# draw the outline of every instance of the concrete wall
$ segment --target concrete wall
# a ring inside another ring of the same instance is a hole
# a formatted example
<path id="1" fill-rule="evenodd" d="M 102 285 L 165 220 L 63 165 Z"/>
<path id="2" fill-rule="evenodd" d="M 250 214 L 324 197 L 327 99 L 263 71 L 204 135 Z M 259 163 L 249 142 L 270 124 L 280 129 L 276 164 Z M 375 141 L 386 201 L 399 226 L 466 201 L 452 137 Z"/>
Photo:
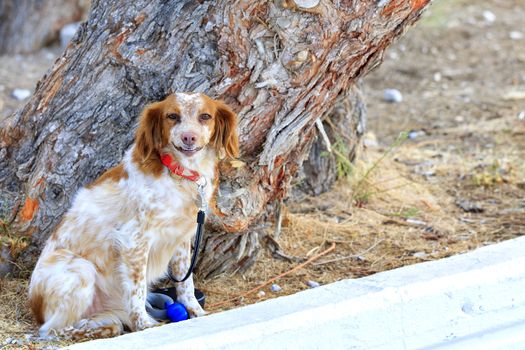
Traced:
<path id="1" fill-rule="evenodd" d="M 377 349 L 525 349 L 525 237 L 478 249 L 469 253 L 441 260 L 413 265 L 359 279 L 341 281 L 314 289 L 221 313 L 155 328 L 110 339 L 93 341 L 69 347 L 75 350 L 140 349 Z"/>

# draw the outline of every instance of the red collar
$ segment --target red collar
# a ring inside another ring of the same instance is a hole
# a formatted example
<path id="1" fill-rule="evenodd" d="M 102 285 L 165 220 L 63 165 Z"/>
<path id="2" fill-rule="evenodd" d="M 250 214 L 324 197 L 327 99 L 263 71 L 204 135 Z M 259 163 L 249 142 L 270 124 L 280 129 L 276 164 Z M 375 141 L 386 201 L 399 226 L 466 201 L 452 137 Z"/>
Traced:
<path id="1" fill-rule="evenodd" d="M 186 179 L 190 181 L 196 182 L 200 177 L 200 173 L 194 170 L 184 168 L 180 163 L 174 161 L 170 154 L 162 154 L 161 157 L 161 162 L 174 174 Z M 186 171 L 190 173 L 189 176 L 187 173 L 185 174 Z"/>

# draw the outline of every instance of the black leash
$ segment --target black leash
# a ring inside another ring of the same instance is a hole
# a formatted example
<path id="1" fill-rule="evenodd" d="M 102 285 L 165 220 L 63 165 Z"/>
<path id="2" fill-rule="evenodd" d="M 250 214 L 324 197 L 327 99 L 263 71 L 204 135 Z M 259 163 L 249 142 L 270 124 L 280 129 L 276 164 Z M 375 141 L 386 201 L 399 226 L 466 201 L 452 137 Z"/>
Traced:
<path id="1" fill-rule="evenodd" d="M 196 182 L 200 202 L 199 205 L 199 211 L 197 215 L 197 227 L 193 253 L 188 271 L 182 280 L 176 279 L 172 272 L 171 265 L 168 269 L 168 275 L 171 280 L 177 283 L 183 282 L 189 278 L 193 271 L 196 263 L 197 258 L 203 230 L 205 219 L 205 213 L 207 209 L 207 205 L 206 201 L 205 190 L 207 183 L 206 179 L 202 175 Z"/>
<path id="2" fill-rule="evenodd" d="M 181 310 L 181 304 L 176 303 L 176 297 L 175 288 L 172 287 L 147 293 L 147 299 L 145 305 L 148 314 L 158 320 L 165 320 L 169 319 L 173 322 L 177 322 L 188 318 L 187 310 L 182 306 L 183 313 Z M 195 236 L 194 249 L 188 271 L 182 279 L 178 280 L 173 274 L 171 264 L 168 268 L 168 276 L 173 282 L 180 283 L 186 281 L 191 275 L 195 267 L 204 226 L 205 218 L 205 212 L 207 211 L 206 194 L 205 190 L 207 183 L 206 178 L 200 176 L 196 181 L 199 198 L 200 202 L 198 206 L 199 210 L 197 216 L 197 227 Z M 196 289 L 194 292 L 198 300 L 199 304 L 204 308 L 204 294 Z M 167 295 L 171 290 L 171 296 Z M 175 174 L 179 176 L 180 174 Z M 188 180 L 195 181 L 190 179 Z"/>
<path id="3" fill-rule="evenodd" d="M 196 263 L 197 258 L 203 230 L 205 219 L 205 213 L 203 210 L 199 210 L 197 217 L 197 227 L 193 254 L 191 260 L 190 266 L 186 274 L 182 280 L 176 279 L 172 272 L 171 266 L 168 269 L 168 274 L 170 279 L 174 282 L 178 283 L 183 282 L 189 278 L 192 273 Z"/>
<path id="4" fill-rule="evenodd" d="M 173 322 L 184 320 L 188 318 L 188 314 L 185 308 L 181 307 L 185 312 L 181 312 L 180 306 L 178 309 L 173 309 L 174 305 L 182 305 L 175 302 L 176 300 L 176 293 L 169 297 L 168 293 L 172 288 L 172 293 L 174 293 L 173 287 L 164 289 L 166 292 L 159 290 L 148 292 L 145 307 L 149 315 L 158 320 L 169 320 Z M 174 282 L 178 283 L 183 282 L 189 278 L 193 271 L 195 266 L 199 250 L 205 219 L 205 207 L 202 206 L 197 215 L 197 227 L 193 253 L 188 271 L 182 280 L 179 280 L 173 275 L 171 267 L 168 267 L 168 277 Z M 201 292 L 196 290 L 194 292 L 197 298 L 198 294 L 198 301 L 201 306 L 204 307 L 204 294 Z"/>

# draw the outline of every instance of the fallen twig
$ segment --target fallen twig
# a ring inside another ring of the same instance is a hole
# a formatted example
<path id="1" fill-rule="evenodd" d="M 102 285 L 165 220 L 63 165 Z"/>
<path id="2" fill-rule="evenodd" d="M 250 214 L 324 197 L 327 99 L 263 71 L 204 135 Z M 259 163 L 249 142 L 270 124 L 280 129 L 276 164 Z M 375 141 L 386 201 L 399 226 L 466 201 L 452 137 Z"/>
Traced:
<path id="1" fill-rule="evenodd" d="M 281 278 L 290 274 L 302 268 L 317 259 L 321 257 L 334 250 L 337 244 L 333 243 L 330 247 L 318 254 L 310 258 L 306 261 L 285 272 L 278 275 L 268 280 L 262 284 L 250 290 L 239 295 L 233 297 L 221 302 L 209 305 L 210 308 L 221 306 L 238 299 L 246 296 L 261 289 L 266 286 Z"/>
<path id="2" fill-rule="evenodd" d="M 379 244 L 384 241 L 384 239 L 380 239 L 382 240 L 377 241 L 371 246 L 365 250 L 360 253 L 342 257 L 336 258 L 329 260 L 323 261 L 313 264 L 314 266 L 318 266 L 330 263 L 348 259 L 352 258 L 356 258 L 365 254 L 369 252 L 373 249 Z"/>

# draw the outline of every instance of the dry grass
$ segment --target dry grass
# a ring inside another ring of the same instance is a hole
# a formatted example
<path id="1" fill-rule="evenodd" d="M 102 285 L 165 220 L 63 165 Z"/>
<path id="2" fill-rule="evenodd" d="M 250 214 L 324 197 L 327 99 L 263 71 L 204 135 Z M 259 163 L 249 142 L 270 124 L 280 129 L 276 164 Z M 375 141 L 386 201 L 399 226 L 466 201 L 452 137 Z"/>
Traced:
<path id="1" fill-rule="evenodd" d="M 435 259 L 468 250 L 468 244 L 457 238 L 457 233 L 464 231 L 462 222 L 451 219 L 445 208 L 453 206 L 451 199 L 446 194 L 412 181 L 392 158 L 384 158 L 377 166 L 377 161 L 384 153 L 369 151 L 367 160 L 357 165 L 354 178 L 339 182 L 334 190 L 317 197 L 308 198 L 300 204 L 288 205 L 283 221 L 283 230 L 278 242 L 286 254 L 305 259 L 326 247 L 328 243 L 336 243 L 336 250 L 277 283 L 284 289 L 279 295 L 291 294 L 307 288 L 306 281 L 312 280 L 325 284 L 345 278 L 354 278 L 429 259 Z M 224 276 L 204 285 L 212 304 L 240 290 L 248 289 L 292 267 L 294 263 L 275 259 L 266 250 L 253 269 L 241 276 Z M 239 304 L 247 304 L 276 296 L 266 287 L 266 295 L 261 297 L 255 294 L 221 309 L 229 308 Z M 375 164 L 377 168 L 363 180 L 362 176 Z M 425 252 L 429 256 L 413 257 L 417 252 Z M 426 224 L 412 223 L 406 219 L 416 219 Z M 358 197 L 354 186 L 360 182 Z"/>
<path id="2" fill-rule="evenodd" d="M 0 349 L 26 349 L 30 350 L 42 348 L 43 349 L 52 349 L 70 344 L 70 342 L 59 340 L 51 342 L 39 342 L 34 338 L 36 329 L 27 302 L 27 293 L 28 281 L 23 279 L 0 279 Z M 17 344 L 5 344 L 6 339 L 10 338 L 16 340 Z"/>
<path id="3" fill-rule="evenodd" d="M 399 143 L 394 147 L 369 147 L 355 166 L 350 177 L 340 181 L 333 190 L 318 197 L 309 197 L 299 203 L 289 203 L 284 209 L 282 231 L 277 241 L 283 251 L 294 259 L 287 261 L 274 258 L 268 250 L 263 250 L 260 258 L 253 268 L 244 274 L 223 275 L 209 281 L 197 281 L 197 286 L 207 294 L 208 311 L 216 312 L 284 295 L 292 294 L 308 288 L 306 283 L 310 280 L 325 284 L 346 278 L 356 278 L 402 266 L 462 253 L 477 247 L 522 235 L 525 231 L 525 166 L 521 160 L 525 158 L 525 124 L 509 115 L 501 117 L 496 124 L 492 120 L 478 122 L 475 127 L 468 125 L 445 129 L 432 135 Z M 27 280 L 3 280 L 0 289 L 0 340 L 10 337 L 21 339 L 36 329 L 26 305 Z M 271 292 L 269 284 L 262 289 L 264 296 L 256 291 L 241 298 L 229 300 L 248 291 L 285 272 L 336 243 L 334 250 L 301 268 L 275 281 L 283 288 L 279 293 Z M 463 197 L 476 203 L 485 210 L 480 213 L 466 213 L 455 204 Z M 68 343 L 41 343 L 33 341 L 25 348 L 64 345 Z M 492 147 L 480 147 L 490 139 Z M 367 138 L 374 139 L 370 133 Z"/>
<path id="4" fill-rule="evenodd" d="M 333 242 L 336 246 L 335 250 L 276 282 L 284 289 L 278 293 L 271 292 L 269 286 L 263 287 L 264 295 L 254 293 L 219 306 L 206 308 L 212 313 L 307 289 L 307 281 L 312 280 L 325 284 L 345 278 L 356 278 L 418 262 L 437 259 L 465 252 L 480 246 L 515 237 L 525 233 L 525 187 L 522 181 L 525 177 L 525 170 L 521 159 L 525 159 L 524 147 L 504 156 L 496 150 L 507 150 L 508 136 L 505 131 L 499 132 L 487 127 L 500 147 L 484 152 L 477 148 L 474 158 L 449 146 L 464 141 L 456 135 L 465 131 L 449 129 L 446 136 L 418 141 L 407 141 L 384 159 L 385 149 L 368 149 L 354 170 L 353 177 L 339 182 L 334 190 L 317 197 L 308 198 L 299 204 L 289 204 L 285 209 L 282 232 L 278 242 L 284 252 L 303 261 L 325 249 Z M 197 281 L 198 287 L 206 292 L 208 305 L 216 304 L 243 293 L 292 268 L 300 263 L 276 259 L 265 249 L 259 260 L 251 270 L 241 275 L 223 275 L 210 281 Z M 0 289 L 0 340 L 35 330 L 25 303 L 27 280 L 3 280 Z M 481 213 L 466 213 L 455 204 L 458 198 L 465 197 L 480 204 L 485 211 Z M 520 135 L 522 125 L 515 125 L 514 131 Z M 476 137 L 482 137 L 484 133 L 479 130 Z M 425 177 L 419 173 L 436 174 Z"/>
<path id="5" fill-rule="evenodd" d="M 422 261 L 438 259 L 465 252 L 484 245 L 519 236 L 525 231 L 525 191 L 520 179 L 525 179 L 525 168 L 521 159 L 525 159 L 525 148 L 515 148 L 512 156 L 503 156 L 500 152 L 507 154 L 509 138 L 502 135 L 489 122 L 478 124 L 475 138 L 482 138 L 488 132 L 498 141 L 495 146 L 487 150 L 477 149 L 473 154 L 458 152 L 458 148 L 466 147 L 464 133 L 469 133 L 468 128 L 448 129 L 441 135 L 419 141 L 408 141 L 393 150 L 373 148 L 364 153 L 365 158 L 357 164 L 351 178 L 339 182 L 334 190 L 317 197 L 308 198 L 298 204 L 290 204 L 285 211 L 282 233 L 277 241 L 287 255 L 305 259 L 325 248 L 330 243 L 336 243 L 336 250 L 277 282 L 284 290 L 275 294 L 266 286 L 264 296 L 254 294 L 209 311 L 217 311 L 256 302 L 277 296 L 291 294 L 307 288 L 306 282 L 311 279 L 324 284 L 347 278 L 355 278 Z M 213 304 L 256 286 L 292 267 L 298 263 L 277 260 L 266 250 L 253 269 L 242 275 L 223 276 L 200 286 L 207 292 L 209 303 Z M 457 206 L 456 202 L 463 197 L 480 204 L 484 213 L 468 213 Z M 521 133 L 522 124 L 511 117 L 502 121 L 513 124 L 516 136 Z M 477 180 L 480 172 L 492 180 L 481 183 Z"/>
<path id="6" fill-rule="evenodd" d="M 208 281 L 197 280 L 197 286 L 207 294 L 208 311 L 216 312 L 307 289 L 307 281 L 312 280 L 324 284 L 347 278 L 355 278 L 406 265 L 462 253 L 478 247 L 525 234 L 525 121 L 516 118 L 525 108 L 525 99 L 508 100 L 504 92 L 522 88 L 525 82 L 517 73 L 525 71 L 524 41 L 512 41 L 508 36 L 509 31 L 520 29 L 524 11 L 518 0 L 488 1 L 482 5 L 467 1 L 448 2 L 437 0 L 418 28 L 389 50 L 390 59 L 368 77 L 369 125 L 385 146 L 370 147 L 363 153 L 363 157 L 352 169 L 350 177 L 340 181 L 332 191 L 315 198 L 308 198 L 300 203 L 288 203 L 284 210 L 282 232 L 277 240 L 283 252 L 296 259 L 288 260 L 276 259 L 265 248 L 254 267 L 244 274 L 224 275 Z M 0 345 L 7 337 L 24 338 L 25 334 L 36 330 L 26 305 L 27 280 L 2 280 L 0 284 Z M 264 295 L 256 292 L 223 304 L 219 303 L 244 293 L 289 270 L 326 249 L 335 242 L 335 249 L 276 281 L 283 289 L 279 293 L 271 292 L 269 286 L 262 288 Z M 398 104 L 387 104 L 381 101 L 381 90 L 388 87 L 397 87 L 404 93 L 405 102 Z M 402 143 L 392 148 L 388 146 L 400 130 L 425 130 L 426 135 Z M 472 213 L 463 211 L 456 203 L 467 200 L 482 208 L 482 212 Z M 487 9 L 494 11 L 497 21 L 489 25 L 483 22 L 481 12 Z M 61 346 L 65 343 L 43 343 L 33 342 L 23 347 Z"/>

